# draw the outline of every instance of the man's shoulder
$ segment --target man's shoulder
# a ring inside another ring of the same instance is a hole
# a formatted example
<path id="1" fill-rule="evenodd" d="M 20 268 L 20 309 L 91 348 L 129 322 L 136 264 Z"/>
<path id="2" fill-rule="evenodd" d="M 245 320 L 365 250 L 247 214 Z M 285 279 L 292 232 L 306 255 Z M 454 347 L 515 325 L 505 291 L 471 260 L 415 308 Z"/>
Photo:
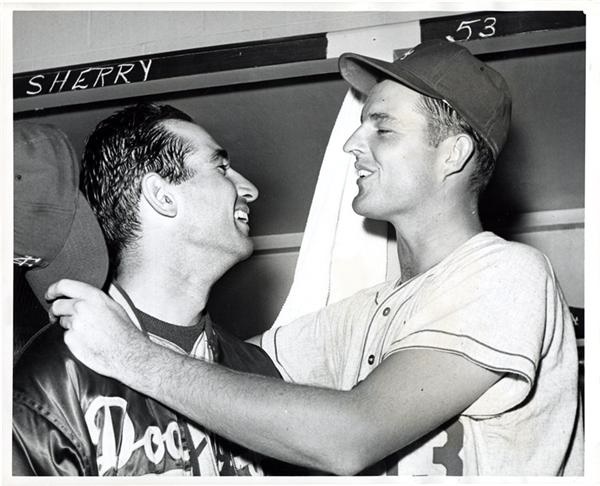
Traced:
<path id="1" fill-rule="evenodd" d="M 399 278 L 396 277 L 359 290 L 353 294 L 338 301 L 327 305 L 324 309 L 328 310 L 333 308 L 337 311 L 351 309 L 355 309 L 357 306 L 362 307 L 376 299 L 376 296 L 386 293 L 398 286 Z"/>
<path id="2" fill-rule="evenodd" d="M 42 328 L 33 336 L 29 340 L 19 352 L 14 366 L 15 372 L 18 370 L 43 370 L 47 368 L 46 363 L 56 363 L 65 359 L 70 353 L 64 342 L 64 331 L 59 324 L 48 324 Z"/>
<path id="3" fill-rule="evenodd" d="M 463 251 L 459 251 L 457 260 L 463 260 L 463 262 L 475 264 L 483 268 L 487 266 L 499 268 L 509 268 L 516 272 L 528 273 L 532 272 L 537 273 L 547 273 L 550 268 L 549 262 L 546 256 L 539 250 L 529 245 L 520 242 L 507 240 L 496 235 L 490 232 L 486 232 L 476 237 L 463 248 Z"/>
<path id="4" fill-rule="evenodd" d="M 98 474 L 90 459 L 91 454 L 89 438 L 83 422 L 80 400 L 81 393 L 80 385 L 88 381 L 85 376 L 93 373 L 76 361 L 65 344 L 63 338 L 64 331 L 57 323 L 45 327 L 30 340 L 21 352 L 13 369 L 13 401 L 12 420 L 13 438 L 18 442 L 20 450 L 32 460 L 37 474 L 50 475 L 83 475 Z"/>
<path id="5" fill-rule="evenodd" d="M 58 324 L 49 324 L 32 337 L 19 354 L 13 367 L 13 388 L 15 397 L 25 394 L 29 396 L 48 393 L 51 389 L 56 389 L 65 394 L 69 381 L 73 378 L 73 371 L 80 372 L 87 369 L 77 362 L 65 344 L 63 339 L 64 331 Z"/>

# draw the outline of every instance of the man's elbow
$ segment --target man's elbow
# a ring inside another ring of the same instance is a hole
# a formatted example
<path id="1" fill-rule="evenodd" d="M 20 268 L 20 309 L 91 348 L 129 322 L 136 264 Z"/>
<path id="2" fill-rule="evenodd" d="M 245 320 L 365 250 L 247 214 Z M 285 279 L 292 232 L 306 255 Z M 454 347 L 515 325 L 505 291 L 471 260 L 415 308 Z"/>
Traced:
<path id="1" fill-rule="evenodd" d="M 348 445 L 340 447 L 332 447 L 330 451 L 321 457 L 319 469 L 341 476 L 352 476 L 358 474 L 376 461 L 364 448 L 364 444 L 359 445 Z"/>
<path id="2" fill-rule="evenodd" d="M 330 469 L 331 473 L 338 476 L 353 476 L 359 473 L 365 469 L 369 464 L 364 465 L 361 462 L 348 460 L 346 461 L 338 460 Z"/>
<path id="3" fill-rule="evenodd" d="M 380 460 L 385 454 L 380 445 L 378 424 L 373 422 L 363 406 L 364 400 L 353 401 L 360 406 L 349 407 L 345 409 L 348 413 L 339 413 L 338 419 L 333 427 L 328 429 L 329 434 L 321 443 L 326 445 L 326 451 L 321 450 L 320 469 L 341 476 L 352 476 L 360 473 L 368 467 Z"/>

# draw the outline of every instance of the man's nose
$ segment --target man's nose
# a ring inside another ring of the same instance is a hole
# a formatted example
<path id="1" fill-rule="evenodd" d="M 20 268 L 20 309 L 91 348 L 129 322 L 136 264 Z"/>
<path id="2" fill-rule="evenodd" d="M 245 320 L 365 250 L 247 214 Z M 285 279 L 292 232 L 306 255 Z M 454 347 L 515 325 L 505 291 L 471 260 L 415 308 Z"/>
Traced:
<path id="1" fill-rule="evenodd" d="M 346 153 L 350 153 L 356 156 L 363 151 L 363 146 L 364 144 L 361 130 L 362 126 L 359 126 L 348 139 L 344 144 L 343 149 Z"/>
<path id="2" fill-rule="evenodd" d="M 233 171 L 232 177 L 234 181 L 238 195 L 243 198 L 249 203 L 254 201 L 258 198 L 259 192 L 256 186 L 238 172 Z"/>

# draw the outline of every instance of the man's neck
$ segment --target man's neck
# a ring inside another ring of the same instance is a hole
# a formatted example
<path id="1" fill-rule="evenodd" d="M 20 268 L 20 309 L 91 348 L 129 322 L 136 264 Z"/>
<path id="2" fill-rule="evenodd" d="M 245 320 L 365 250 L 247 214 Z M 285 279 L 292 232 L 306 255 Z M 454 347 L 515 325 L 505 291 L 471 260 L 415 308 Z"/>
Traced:
<path id="1" fill-rule="evenodd" d="M 188 265 L 169 265 L 164 262 L 152 261 L 146 259 L 146 263 L 128 263 L 126 259 L 120 266 L 116 280 L 129 296 L 136 307 L 143 312 L 156 318 L 176 325 L 189 326 L 196 324 L 199 316 L 206 306 L 211 287 L 220 276 L 215 276 L 213 271 L 206 269 L 201 265 L 194 265 L 193 269 Z"/>
<path id="2" fill-rule="evenodd" d="M 431 218 L 421 218 L 417 221 L 398 220 L 392 223 L 396 231 L 398 257 L 400 264 L 402 279 L 404 281 L 425 272 L 434 266 L 475 235 L 483 230 L 477 213 L 460 213 L 451 215 L 447 214 Z"/>

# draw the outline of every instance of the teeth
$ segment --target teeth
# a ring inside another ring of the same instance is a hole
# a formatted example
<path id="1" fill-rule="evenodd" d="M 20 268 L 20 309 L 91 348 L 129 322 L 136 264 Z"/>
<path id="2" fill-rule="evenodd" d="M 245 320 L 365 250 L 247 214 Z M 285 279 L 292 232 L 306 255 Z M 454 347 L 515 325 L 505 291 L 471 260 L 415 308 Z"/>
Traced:
<path id="1" fill-rule="evenodd" d="M 248 214 L 244 211 L 239 209 L 234 212 L 234 216 L 236 219 L 241 221 L 245 223 L 248 223 L 249 219 Z"/>
<path id="2" fill-rule="evenodd" d="M 360 169 L 357 171 L 359 178 L 361 178 L 366 177 L 372 174 L 374 172 L 369 171 L 365 169 Z"/>

